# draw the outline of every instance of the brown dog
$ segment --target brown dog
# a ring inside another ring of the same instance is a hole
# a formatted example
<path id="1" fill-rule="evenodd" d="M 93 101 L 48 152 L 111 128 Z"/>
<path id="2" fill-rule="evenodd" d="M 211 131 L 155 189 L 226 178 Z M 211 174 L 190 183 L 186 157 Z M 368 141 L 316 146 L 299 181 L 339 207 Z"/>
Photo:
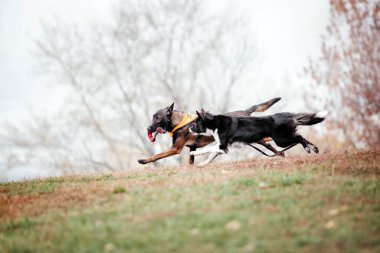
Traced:
<path id="1" fill-rule="evenodd" d="M 179 154 L 180 154 L 184 146 L 190 147 L 190 151 L 194 151 L 211 143 L 214 142 L 213 136 L 192 135 L 189 130 L 191 123 L 195 118 L 192 118 L 188 113 L 173 110 L 174 106 L 174 102 L 173 104 L 165 108 L 158 110 L 153 116 L 152 124 L 148 126 L 148 137 L 153 143 L 157 134 L 162 133 L 171 132 L 173 139 L 171 148 L 166 151 L 145 159 L 137 160 L 141 164 L 145 164 L 154 162 L 160 159 Z M 275 98 L 261 104 L 253 106 L 246 110 L 237 111 L 226 113 L 225 115 L 233 117 L 247 117 L 254 112 L 262 112 L 266 110 L 282 98 Z M 257 142 L 270 150 L 276 155 L 280 156 L 284 156 L 284 153 L 278 151 L 263 140 Z M 189 161 L 190 165 L 194 163 L 194 156 L 190 155 Z M 153 136 L 154 131 L 155 135 Z"/>

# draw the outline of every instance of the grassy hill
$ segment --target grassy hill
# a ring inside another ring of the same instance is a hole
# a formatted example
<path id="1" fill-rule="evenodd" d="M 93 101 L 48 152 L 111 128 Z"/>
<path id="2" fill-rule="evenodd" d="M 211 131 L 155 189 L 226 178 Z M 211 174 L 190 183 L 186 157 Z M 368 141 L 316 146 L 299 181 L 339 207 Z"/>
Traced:
<path id="1" fill-rule="evenodd" d="M 380 252 L 380 150 L 286 158 L 261 159 L 211 165 L 205 168 L 190 167 L 186 166 L 156 169 L 152 167 L 144 167 L 124 173 L 90 176 L 55 178 L 16 183 L 0 184 L 0 252 L 288 252 Z"/>

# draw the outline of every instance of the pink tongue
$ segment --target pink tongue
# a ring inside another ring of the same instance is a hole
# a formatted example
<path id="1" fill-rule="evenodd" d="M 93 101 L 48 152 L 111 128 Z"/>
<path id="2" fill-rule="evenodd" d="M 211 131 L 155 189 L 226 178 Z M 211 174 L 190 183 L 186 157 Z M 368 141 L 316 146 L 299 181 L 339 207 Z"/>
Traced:
<path id="1" fill-rule="evenodd" d="M 147 132 L 149 140 L 152 142 L 156 141 L 155 140 L 154 136 L 153 138 L 152 132 L 149 131 Z"/>

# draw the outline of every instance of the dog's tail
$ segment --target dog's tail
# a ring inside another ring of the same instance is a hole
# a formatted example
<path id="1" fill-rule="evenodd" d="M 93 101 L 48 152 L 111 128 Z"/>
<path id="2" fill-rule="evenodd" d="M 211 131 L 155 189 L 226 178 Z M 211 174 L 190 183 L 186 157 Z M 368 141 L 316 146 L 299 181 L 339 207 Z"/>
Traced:
<path id="1" fill-rule="evenodd" d="M 244 111 L 247 112 L 248 114 L 252 114 L 254 112 L 261 112 L 265 111 L 270 107 L 281 99 L 280 97 L 276 97 L 278 98 L 274 98 L 263 103 L 258 105 L 255 105 Z"/>
<path id="2" fill-rule="evenodd" d="M 313 113 L 302 113 L 296 114 L 295 113 L 294 118 L 298 125 L 313 125 L 321 122 L 327 117 L 328 113 L 328 111 L 321 111 L 323 112 Z"/>

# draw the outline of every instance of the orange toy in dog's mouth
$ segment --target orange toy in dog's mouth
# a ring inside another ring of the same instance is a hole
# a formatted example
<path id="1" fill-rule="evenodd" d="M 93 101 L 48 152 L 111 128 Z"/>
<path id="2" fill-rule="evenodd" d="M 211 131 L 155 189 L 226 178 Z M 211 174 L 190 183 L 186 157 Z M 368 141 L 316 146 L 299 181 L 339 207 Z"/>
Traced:
<path id="1" fill-rule="evenodd" d="M 153 136 L 152 132 L 148 130 L 147 134 L 150 141 L 153 142 L 155 141 L 155 136 Z"/>
<path id="2" fill-rule="evenodd" d="M 158 134 L 160 133 L 161 134 L 167 133 L 166 132 L 163 128 L 159 127 L 156 129 L 155 135 L 154 133 L 154 136 L 152 132 L 148 130 L 147 133 L 148 137 L 151 142 L 154 142 L 157 135 Z"/>

